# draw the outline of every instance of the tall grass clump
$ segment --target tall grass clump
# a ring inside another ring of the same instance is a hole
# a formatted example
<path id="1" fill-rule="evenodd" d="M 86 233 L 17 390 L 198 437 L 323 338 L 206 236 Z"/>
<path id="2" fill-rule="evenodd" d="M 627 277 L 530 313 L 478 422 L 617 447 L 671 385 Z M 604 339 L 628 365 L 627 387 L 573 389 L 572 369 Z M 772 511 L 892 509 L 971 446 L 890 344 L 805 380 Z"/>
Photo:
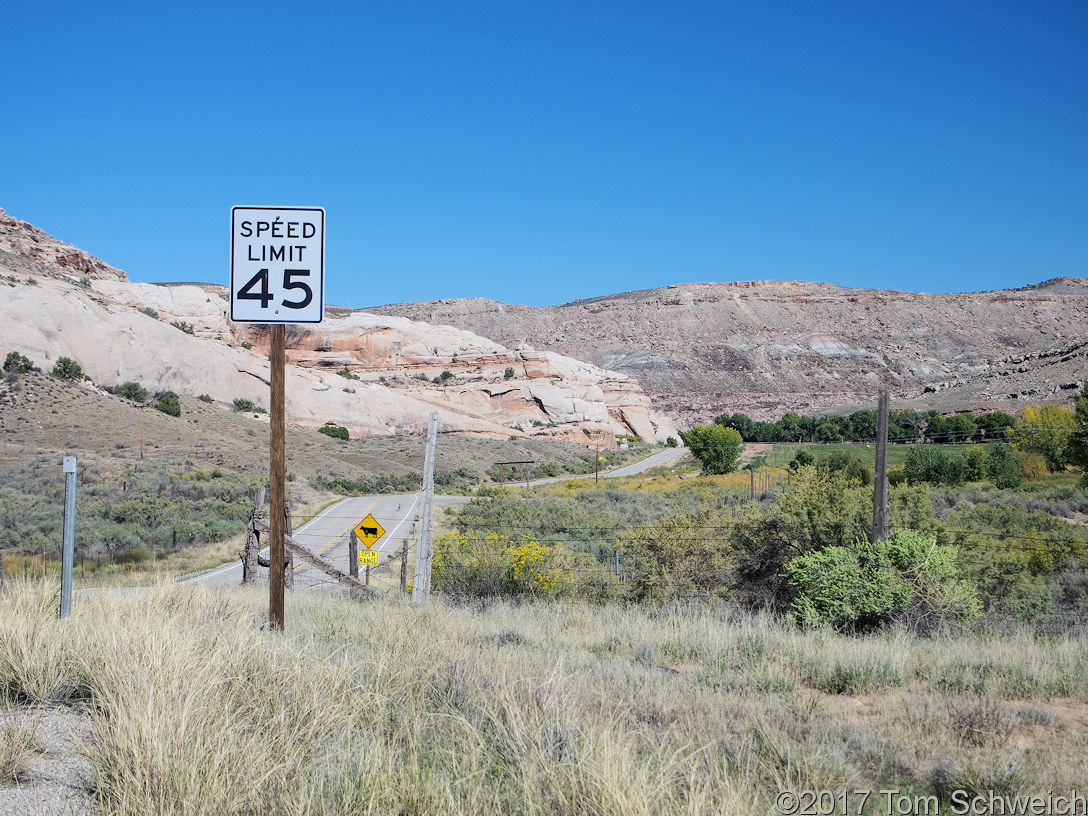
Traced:
<path id="1" fill-rule="evenodd" d="M 38 753 L 38 748 L 35 736 L 39 720 L 38 716 L 15 709 L 9 703 L 0 709 L 0 787 L 12 785 L 21 781 L 24 774 Z"/>
<path id="2" fill-rule="evenodd" d="M 939 793 L 948 780 L 991 768 L 1024 740 L 1034 740 L 1034 760 L 1014 769 L 1038 788 L 1069 788 L 1081 778 L 1080 730 L 1062 725 L 1067 709 L 1088 702 L 1088 652 L 1081 638 L 1041 639 L 1025 633 L 990 639 L 965 634 L 923 638 L 906 630 L 861 638 L 825 629 L 804 631 L 784 621 L 717 604 L 591 605 L 560 600 L 463 600 L 414 608 L 398 597 L 359 603 L 330 592 L 298 592 L 288 595 L 286 632 L 268 631 L 265 590 L 164 585 L 144 592 L 77 595 L 70 619 L 56 618 L 56 584 L 12 582 L 0 596 L 0 684 L 9 705 L 49 703 L 78 707 L 92 721 L 86 755 L 96 770 L 92 796 L 111 815 L 399 813 L 594 814 L 765 813 L 783 788 L 903 787 Z M 1033 681 L 1068 699 L 1060 707 L 1028 686 Z"/>

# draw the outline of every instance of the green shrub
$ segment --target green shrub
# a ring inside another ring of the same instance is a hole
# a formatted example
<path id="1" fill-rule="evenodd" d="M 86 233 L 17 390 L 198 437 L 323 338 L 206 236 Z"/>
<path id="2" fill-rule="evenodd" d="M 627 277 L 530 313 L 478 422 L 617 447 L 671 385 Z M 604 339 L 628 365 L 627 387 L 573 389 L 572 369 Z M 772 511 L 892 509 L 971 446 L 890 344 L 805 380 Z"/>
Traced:
<path id="1" fill-rule="evenodd" d="M 117 386 L 113 389 L 113 393 L 118 396 L 138 403 L 142 403 L 146 401 L 148 394 L 148 390 L 138 383 L 133 381 L 127 381 Z"/>
<path id="2" fill-rule="evenodd" d="M 190 323 L 182 321 L 172 321 L 170 325 L 189 335 L 194 335 L 194 326 Z"/>
<path id="3" fill-rule="evenodd" d="M 360 380 L 361 378 L 355 374 L 349 369 L 345 367 L 335 373 L 347 379 L 352 380 Z"/>
<path id="4" fill-rule="evenodd" d="M 331 424 L 327 424 L 318 429 L 318 432 L 330 437 L 343 440 L 349 440 L 350 436 L 348 430 L 344 427 Z"/>
<path id="5" fill-rule="evenodd" d="M 267 411 L 250 400 L 245 398 L 235 398 L 233 401 L 233 411 L 243 413 L 267 413 Z"/>
<path id="6" fill-rule="evenodd" d="M 166 391 L 160 395 L 155 407 L 159 411 L 175 417 L 180 417 L 181 413 L 181 408 L 178 395 L 171 391 Z"/>
<path id="7" fill-rule="evenodd" d="M 142 307 L 139 311 L 152 318 L 158 320 L 160 316 L 158 312 L 154 308 L 148 307 Z"/>
<path id="8" fill-rule="evenodd" d="M 440 375 L 437 376 L 431 381 L 435 384 L 444 384 L 454 376 L 449 370 L 443 370 Z"/>
<path id="9" fill-rule="evenodd" d="M 902 674 L 897 667 L 885 658 L 845 658 L 836 660 L 829 673 L 824 676 L 812 678 L 816 686 L 831 694 L 847 694 L 852 695 L 877 692 L 903 685 Z"/>
<path id="10" fill-rule="evenodd" d="M 201 401 L 209 404 L 213 404 L 213 400 L 210 395 L 204 394 L 200 394 L 197 399 Z"/>
<path id="11" fill-rule="evenodd" d="M 674 448 L 678 447 L 678 440 L 672 436 L 668 436 L 666 440 L 666 446 L 670 448 Z"/>
<path id="12" fill-rule="evenodd" d="M 252 349 L 252 344 L 246 341 L 242 341 L 240 344 L 243 349 L 248 350 Z"/>
<path id="13" fill-rule="evenodd" d="M 815 465 L 815 457 L 813 453 L 803 448 L 798 448 L 796 453 L 788 465 L 789 470 L 796 472 L 803 467 Z"/>
<path id="14" fill-rule="evenodd" d="M 84 276 L 79 279 L 78 284 L 81 288 L 87 289 L 91 289 L 91 282 L 89 278 Z"/>
<path id="15" fill-rule="evenodd" d="M 816 467 L 830 475 L 841 472 L 848 482 L 866 486 L 873 484 L 873 472 L 863 463 L 844 448 L 840 447 L 822 456 L 816 460 Z M 795 460 L 802 455 L 803 450 L 798 452 Z"/>
<path id="16" fill-rule="evenodd" d="M 4 371 L 10 374 L 24 374 L 36 370 L 31 360 L 20 353 L 13 351 L 7 354 L 3 367 Z"/>
<path id="17" fill-rule="evenodd" d="M 797 593 L 790 610 L 798 624 L 858 630 L 869 629 L 901 616 L 913 625 L 927 627 L 950 620 L 978 617 L 980 607 L 974 588 L 958 578 L 955 548 L 937 545 L 935 538 L 914 531 L 898 530 L 885 542 L 857 541 L 848 547 L 831 547 L 795 558 L 785 565 L 786 580 Z"/>
<path id="18" fill-rule="evenodd" d="M 80 381 L 83 377 L 83 372 L 81 366 L 69 357 L 61 356 L 56 362 L 51 372 L 53 376 L 63 380 L 72 381 Z"/>
<path id="19" fill-rule="evenodd" d="M 1040 455 L 1026 455 L 1019 459 L 1019 465 L 1026 480 L 1030 482 L 1038 482 L 1045 478 L 1049 471 L 1049 466 L 1046 459 Z"/>
<path id="20" fill-rule="evenodd" d="M 507 367 L 504 372 L 504 379 L 512 379 L 515 375 L 515 370 L 511 367 Z"/>

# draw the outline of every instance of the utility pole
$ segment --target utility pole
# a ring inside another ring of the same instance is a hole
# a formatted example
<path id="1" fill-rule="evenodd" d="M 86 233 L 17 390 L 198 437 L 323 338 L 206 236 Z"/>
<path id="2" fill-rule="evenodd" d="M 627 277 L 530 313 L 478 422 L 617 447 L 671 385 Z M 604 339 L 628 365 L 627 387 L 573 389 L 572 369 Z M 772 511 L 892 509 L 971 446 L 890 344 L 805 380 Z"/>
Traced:
<path id="1" fill-rule="evenodd" d="M 402 542 L 400 573 L 400 586 L 402 594 L 406 592 L 407 576 L 407 562 L 408 538 L 406 535 Z M 412 532 L 415 532 L 413 525 Z"/>
<path id="2" fill-rule="evenodd" d="M 418 543 L 415 573 L 413 583 L 412 603 L 418 605 L 429 601 L 433 552 L 433 505 L 435 452 L 438 426 L 438 414 L 433 412 L 430 416 L 424 468 L 423 501 L 420 538 Z"/>
<path id="3" fill-rule="evenodd" d="M 63 471 L 65 475 L 65 497 L 63 527 L 62 576 L 59 614 L 62 619 L 70 615 L 71 608 L 72 585 L 74 558 L 74 535 L 76 500 L 77 458 L 66 456 L 63 460 Z"/>
<path id="4" fill-rule="evenodd" d="M 285 623 L 285 498 L 284 494 L 285 458 L 285 326 L 278 323 L 271 326 L 270 385 L 271 396 L 270 417 L 270 552 L 269 622 L 272 629 L 283 631 Z"/>
<path id="5" fill-rule="evenodd" d="M 144 429 L 143 410 L 146 404 L 140 404 L 138 409 L 140 420 L 140 438 L 139 457 L 142 461 L 144 457 Z"/>
<path id="6" fill-rule="evenodd" d="M 889 390 L 881 390 L 879 396 L 874 487 L 872 537 L 874 542 L 887 540 L 889 532 L 889 518 L 887 468 L 887 453 L 889 418 Z"/>

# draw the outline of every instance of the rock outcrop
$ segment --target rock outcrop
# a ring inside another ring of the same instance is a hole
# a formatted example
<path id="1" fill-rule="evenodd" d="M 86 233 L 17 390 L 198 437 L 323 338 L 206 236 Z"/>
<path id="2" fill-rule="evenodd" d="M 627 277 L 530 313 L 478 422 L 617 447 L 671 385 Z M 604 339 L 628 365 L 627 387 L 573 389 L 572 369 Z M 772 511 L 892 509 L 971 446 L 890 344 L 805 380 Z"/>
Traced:
<path id="1" fill-rule="evenodd" d="M 499 437 L 540 435 L 614 448 L 617 435 L 636 435 L 661 443 L 678 434 L 671 420 L 659 414 L 632 378 L 550 352 L 538 352 L 524 345 L 512 349 L 467 331 L 391 316 L 381 316 L 333 308 L 323 325 L 288 327 L 287 414 L 294 422 L 315 427 L 332 421 L 357 436 L 423 431 L 432 410 L 440 413 L 442 430 Z M 161 285 L 130 283 L 124 273 L 54 240 L 27 224 L 5 216 L 0 250 L 0 271 L 11 291 L 0 302 L 0 349 L 24 354 L 46 370 L 62 355 L 76 359 L 94 382 L 108 387 L 131 379 L 152 388 L 196 396 L 203 394 L 226 406 L 238 398 L 268 406 L 268 327 L 230 323 L 224 287 L 192 284 Z"/>
<path id="2" fill-rule="evenodd" d="M 75 279 L 86 278 L 90 280 L 108 279 L 122 281 L 128 280 L 125 273 L 74 246 L 58 241 L 32 225 L 9 215 L 0 208 L 0 264 L 13 271 L 33 272 L 39 275 Z"/>
<path id="3" fill-rule="evenodd" d="M 821 283 L 785 282 L 700 283 L 638 291 L 541 308 L 508 305 L 482 299 L 448 300 L 382 306 L 369 311 L 458 326 L 508 344 L 527 343 L 537 348 L 572 355 L 636 379 L 656 405 L 688 424 L 737 410 L 761 417 L 776 417 L 787 411 L 810 412 L 872 403 L 879 388 L 889 388 L 895 400 L 943 410 L 1013 408 L 1025 399 L 1062 399 L 1064 385 L 1088 376 L 1083 359 L 1058 368 L 1030 365 L 1008 382 L 1003 360 L 1020 357 L 1041 357 L 1088 340 L 1088 279 L 1060 278 L 1015 290 L 957 294 L 925 294 L 844 288 Z"/>

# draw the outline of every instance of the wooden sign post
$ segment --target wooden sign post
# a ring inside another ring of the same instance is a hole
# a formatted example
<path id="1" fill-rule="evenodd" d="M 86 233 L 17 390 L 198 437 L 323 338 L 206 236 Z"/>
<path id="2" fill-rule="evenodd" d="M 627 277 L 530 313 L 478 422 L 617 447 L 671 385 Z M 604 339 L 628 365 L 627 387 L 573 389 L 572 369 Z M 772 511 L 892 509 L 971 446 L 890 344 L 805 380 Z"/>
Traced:
<path id="1" fill-rule="evenodd" d="M 232 322 L 271 325 L 270 350 L 270 520 L 270 557 L 269 623 L 272 629 L 282 631 L 285 623 L 285 542 L 286 520 L 285 491 L 285 323 L 322 323 L 324 314 L 324 263 L 325 211 L 317 207 L 251 207 L 232 207 L 230 313 Z"/>
<path id="2" fill-rule="evenodd" d="M 282 631 L 285 623 L 285 547 L 284 543 L 285 519 L 285 327 L 281 324 L 271 326 L 270 427 L 270 578 L 269 613 L 270 627 Z"/>

